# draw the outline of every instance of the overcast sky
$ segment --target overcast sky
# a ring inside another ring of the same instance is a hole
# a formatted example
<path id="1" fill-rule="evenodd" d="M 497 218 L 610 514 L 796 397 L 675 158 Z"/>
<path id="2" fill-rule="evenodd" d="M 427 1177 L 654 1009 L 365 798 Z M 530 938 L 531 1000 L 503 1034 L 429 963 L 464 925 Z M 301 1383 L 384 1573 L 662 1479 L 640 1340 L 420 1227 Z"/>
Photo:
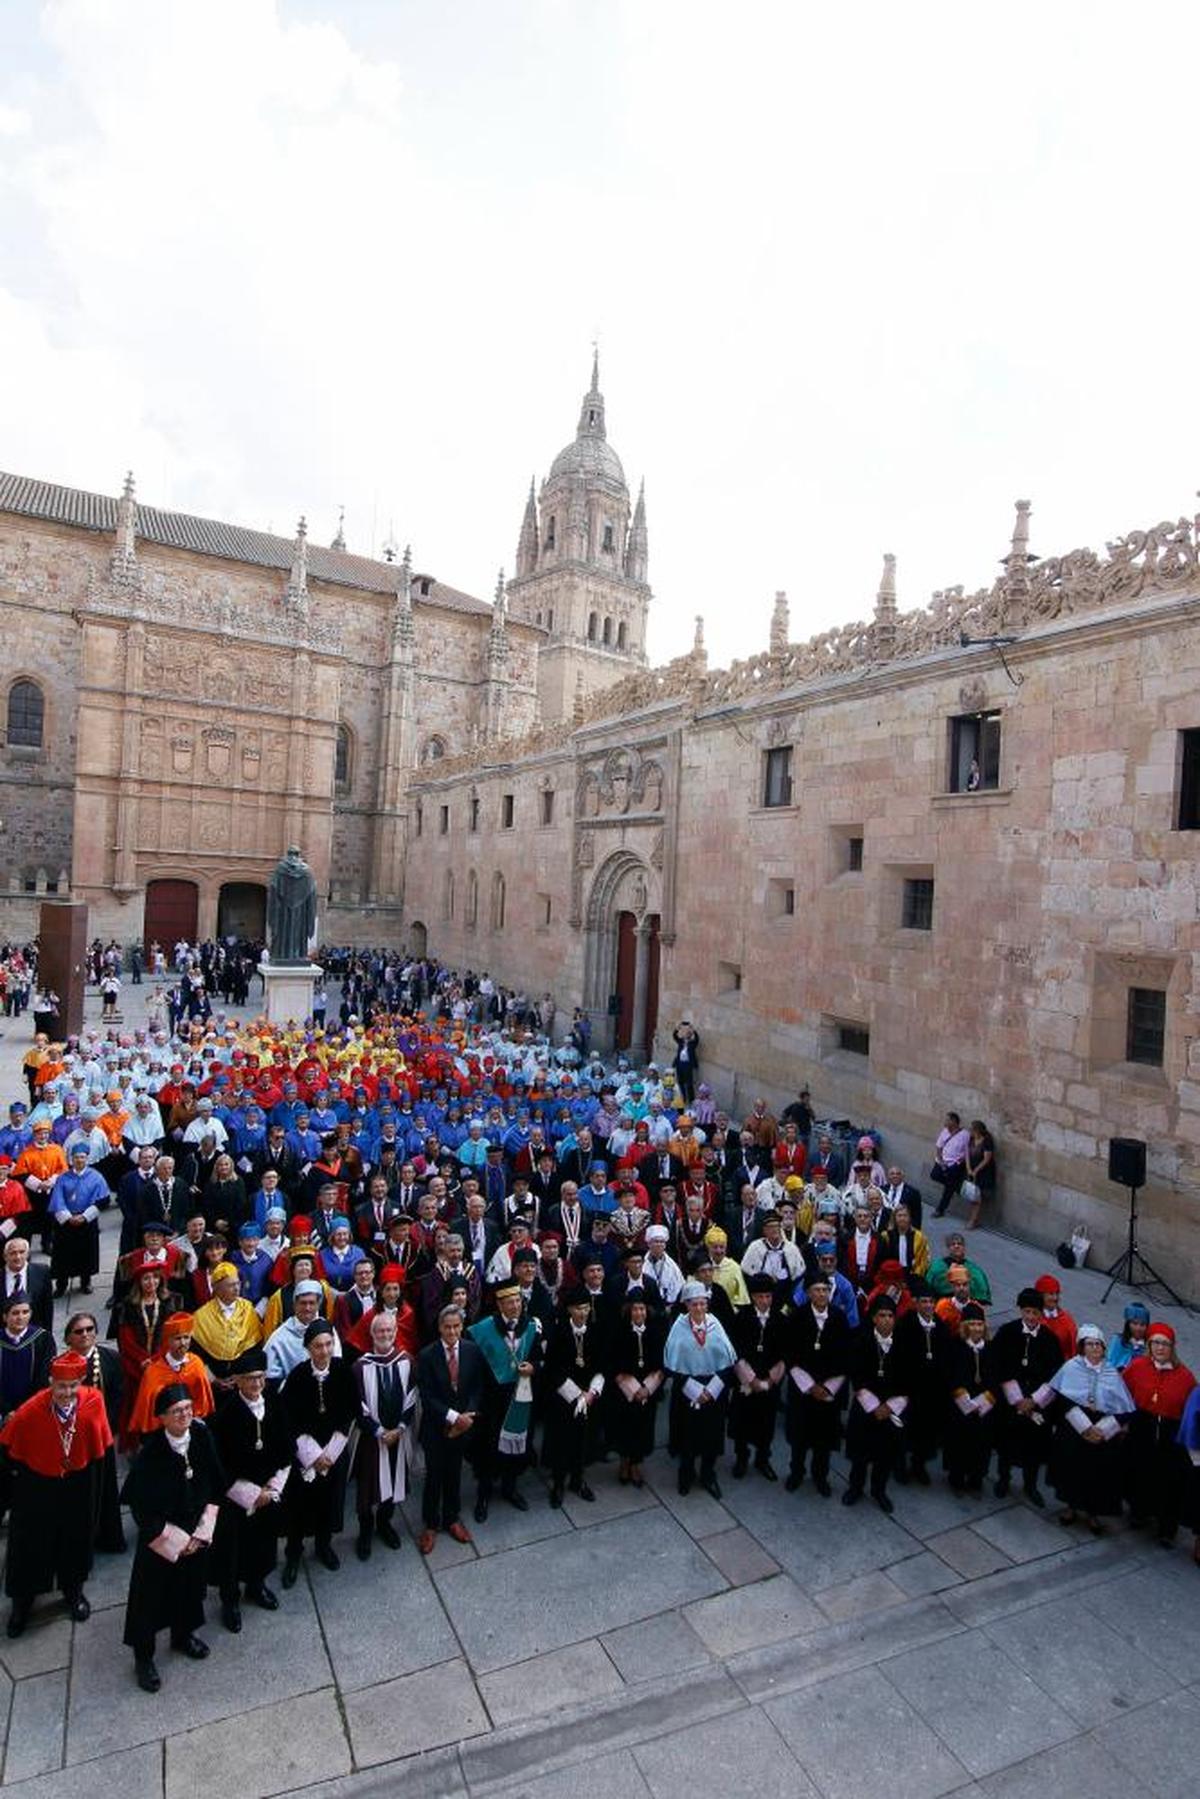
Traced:
<path id="1" fill-rule="evenodd" d="M 512 562 L 526 489 L 572 436 L 598 333 L 610 436 L 632 485 L 646 478 L 655 660 L 686 649 L 700 612 L 714 662 L 765 647 L 774 589 L 789 590 L 794 638 L 870 611 L 884 550 L 897 554 L 901 607 L 923 604 L 935 586 L 989 583 L 1006 546 L 1016 496 L 1033 500 L 1033 549 L 1050 554 L 1194 510 L 1197 484 L 1197 8 L 1192 4 L 852 5 L 675 0 L 5 0 L 0 7 L 0 467 L 114 493 L 131 464 L 144 500 L 290 532 L 303 509 L 314 537 L 329 541 L 343 502 L 350 548 L 411 540 L 418 567 L 485 597 Z"/>

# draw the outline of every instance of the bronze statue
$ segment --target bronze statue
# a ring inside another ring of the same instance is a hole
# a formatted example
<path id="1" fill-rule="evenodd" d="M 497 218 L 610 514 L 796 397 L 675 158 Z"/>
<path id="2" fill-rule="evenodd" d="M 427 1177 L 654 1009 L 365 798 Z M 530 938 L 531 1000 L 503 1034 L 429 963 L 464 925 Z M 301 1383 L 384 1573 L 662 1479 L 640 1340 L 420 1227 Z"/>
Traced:
<path id="1" fill-rule="evenodd" d="M 315 880 L 298 847 L 291 846 L 272 872 L 267 892 L 267 932 L 271 965 L 307 964 L 309 945 L 315 932 L 317 909 Z"/>

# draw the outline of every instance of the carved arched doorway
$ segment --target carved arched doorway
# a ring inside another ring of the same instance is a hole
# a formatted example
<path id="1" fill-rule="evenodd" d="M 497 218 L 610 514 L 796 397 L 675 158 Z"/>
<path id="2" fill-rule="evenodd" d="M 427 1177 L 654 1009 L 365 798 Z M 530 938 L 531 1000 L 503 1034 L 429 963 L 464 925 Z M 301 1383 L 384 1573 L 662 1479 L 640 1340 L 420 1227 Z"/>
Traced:
<path id="1" fill-rule="evenodd" d="M 659 913 L 650 909 L 657 884 L 653 873 L 635 853 L 622 848 L 606 859 L 594 877 L 586 911 L 584 1004 L 591 1016 L 598 1046 L 629 1049 L 635 1059 L 644 1059 L 656 1025 L 659 972 Z"/>
<path id="2" fill-rule="evenodd" d="M 427 953 L 427 929 L 424 923 L 420 921 L 413 921 L 409 928 L 409 949 L 411 954 L 418 959 L 424 959 Z"/>

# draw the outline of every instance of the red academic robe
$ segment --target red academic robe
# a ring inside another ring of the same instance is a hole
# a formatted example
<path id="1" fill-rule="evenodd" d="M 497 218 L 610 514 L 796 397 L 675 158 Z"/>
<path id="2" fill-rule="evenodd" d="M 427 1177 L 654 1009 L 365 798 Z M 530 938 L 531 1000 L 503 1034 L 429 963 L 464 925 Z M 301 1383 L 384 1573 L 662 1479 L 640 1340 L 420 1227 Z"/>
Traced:
<path id="1" fill-rule="evenodd" d="M 80 1471 L 104 1455 L 113 1442 L 102 1393 L 96 1388 L 80 1387 L 77 1397 L 78 1404 L 76 1428 L 65 1457 L 63 1440 L 54 1413 L 50 1389 L 37 1392 L 11 1414 L 0 1431 L 0 1441 L 10 1457 L 43 1478 L 57 1478 Z"/>

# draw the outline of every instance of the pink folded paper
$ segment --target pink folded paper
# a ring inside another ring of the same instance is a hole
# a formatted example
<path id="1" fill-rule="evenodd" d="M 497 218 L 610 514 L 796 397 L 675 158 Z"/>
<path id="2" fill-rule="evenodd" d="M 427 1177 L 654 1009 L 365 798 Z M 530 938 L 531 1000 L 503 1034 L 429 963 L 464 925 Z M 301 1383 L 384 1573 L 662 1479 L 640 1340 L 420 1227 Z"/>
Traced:
<path id="1" fill-rule="evenodd" d="M 150 1548 L 163 1559 L 169 1563 L 176 1563 L 191 1540 L 190 1533 L 168 1523 L 159 1535 L 150 1542 Z"/>

